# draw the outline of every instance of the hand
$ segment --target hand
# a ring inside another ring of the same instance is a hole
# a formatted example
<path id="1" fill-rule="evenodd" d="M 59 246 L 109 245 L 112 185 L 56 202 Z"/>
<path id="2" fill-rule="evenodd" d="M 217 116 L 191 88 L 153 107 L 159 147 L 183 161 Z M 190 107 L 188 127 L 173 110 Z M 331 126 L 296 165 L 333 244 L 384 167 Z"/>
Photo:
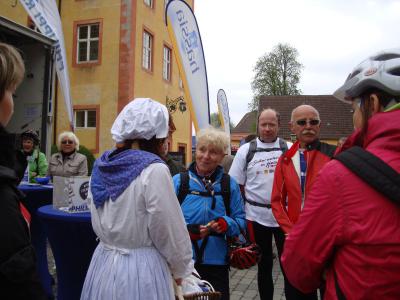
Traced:
<path id="1" fill-rule="evenodd" d="M 224 218 L 220 217 L 218 218 L 217 218 L 211 226 L 212 230 L 213 230 L 219 234 L 225 233 L 227 231 L 228 227 L 228 225 Z"/>
<path id="2" fill-rule="evenodd" d="M 207 226 L 201 225 L 200 226 L 200 235 L 201 239 L 202 239 L 208 235 L 210 234 L 210 230 Z"/>
<path id="3" fill-rule="evenodd" d="M 184 279 L 180 278 L 175 278 L 175 281 L 178 286 L 182 285 L 182 280 Z"/>

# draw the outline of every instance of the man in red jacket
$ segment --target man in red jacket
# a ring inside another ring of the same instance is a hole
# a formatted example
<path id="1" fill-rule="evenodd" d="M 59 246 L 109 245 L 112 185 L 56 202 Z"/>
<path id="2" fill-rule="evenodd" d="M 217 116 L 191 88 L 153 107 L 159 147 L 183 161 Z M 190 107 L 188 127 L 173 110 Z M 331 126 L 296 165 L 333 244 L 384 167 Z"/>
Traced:
<path id="1" fill-rule="evenodd" d="M 291 131 L 297 136 L 297 142 L 284 154 L 280 158 L 276 167 L 271 201 L 272 211 L 276 220 L 285 233 L 285 236 L 289 234 L 293 226 L 297 221 L 305 202 L 306 197 L 310 190 L 319 171 L 325 163 L 329 161 L 333 155 L 336 147 L 319 141 L 319 135 L 321 124 L 319 113 L 315 108 L 309 105 L 300 105 L 293 110 L 290 123 Z M 294 299 L 298 300 L 305 299 L 317 299 L 317 293 L 304 294 L 293 287 L 289 297 L 286 293 L 287 300 Z"/>

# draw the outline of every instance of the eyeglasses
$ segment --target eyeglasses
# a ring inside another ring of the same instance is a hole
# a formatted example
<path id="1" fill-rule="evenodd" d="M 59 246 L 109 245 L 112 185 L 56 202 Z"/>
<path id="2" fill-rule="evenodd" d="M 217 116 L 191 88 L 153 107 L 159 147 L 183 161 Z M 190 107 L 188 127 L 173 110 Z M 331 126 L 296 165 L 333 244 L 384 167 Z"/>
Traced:
<path id="1" fill-rule="evenodd" d="M 65 140 L 61 141 L 61 144 L 65 145 L 66 144 L 74 144 L 74 141 L 70 140 Z"/>
<path id="2" fill-rule="evenodd" d="M 297 120 L 296 123 L 297 125 L 302 126 L 306 126 L 306 124 L 309 124 L 311 126 L 315 126 L 320 124 L 320 120 L 316 119 L 307 120 L 301 119 L 303 120 Z"/>

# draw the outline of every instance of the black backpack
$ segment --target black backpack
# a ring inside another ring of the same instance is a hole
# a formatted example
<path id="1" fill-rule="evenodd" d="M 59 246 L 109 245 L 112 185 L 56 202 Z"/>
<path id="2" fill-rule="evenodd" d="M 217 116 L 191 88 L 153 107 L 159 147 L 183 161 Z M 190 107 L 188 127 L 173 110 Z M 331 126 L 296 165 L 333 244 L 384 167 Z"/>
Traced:
<path id="1" fill-rule="evenodd" d="M 282 151 L 282 154 L 286 152 L 288 150 L 288 146 L 286 141 L 280 138 L 279 139 L 279 148 L 257 148 L 257 139 L 253 139 L 250 143 L 248 152 L 246 156 L 246 163 L 244 169 L 246 172 L 248 165 L 253 158 L 256 152 L 267 152 L 278 151 Z"/>
<path id="2" fill-rule="evenodd" d="M 177 197 L 181 206 L 182 204 L 188 194 L 192 194 L 197 195 L 208 197 L 212 196 L 211 192 L 207 191 L 208 192 L 198 191 L 193 191 L 189 190 L 189 171 L 180 172 L 180 184 L 179 191 Z M 230 187 L 230 175 L 223 173 L 221 180 L 221 192 L 215 192 L 214 195 L 222 195 L 224 203 L 227 216 L 230 216 L 230 196 L 231 192 Z"/>
<path id="3" fill-rule="evenodd" d="M 396 204 L 400 206 L 400 174 L 386 163 L 378 157 L 358 146 L 354 146 L 333 158 L 339 161 L 366 183 L 377 191 Z M 338 283 L 336 272 L 334 270 L 334 276 L 336 293 L 339 300 L 346 300 L 346 299 Z"/>
<path id="4" fill-rule="evenodd" d="M 230 175 L 223 173 L 221 180 L 221 192 L 216 192 L 212 194 L 210 191 L 205 192 L 201 191 L 195 191 L 189 190 L 189 179 L 190 181 L 189 170 L 180 173 L 180 185 L 177 197 L 181 206 L 185 199 L 188 194 L 192 194 L 207 197 L 218 195 L 222 195 L 227 216 L 230 216 Z M 194 248 L 196 257 L 196 264 L 202 264 L 203 260 L 203 254 L 206 246 L 208 242 L 208 236 L 203 239 L 201 246 L 199 247 L 197 243 L 192 241 L 192 244 Z M 216 208 L 215 207 L 215 198 L 213 197 L 212 209 Z"/>

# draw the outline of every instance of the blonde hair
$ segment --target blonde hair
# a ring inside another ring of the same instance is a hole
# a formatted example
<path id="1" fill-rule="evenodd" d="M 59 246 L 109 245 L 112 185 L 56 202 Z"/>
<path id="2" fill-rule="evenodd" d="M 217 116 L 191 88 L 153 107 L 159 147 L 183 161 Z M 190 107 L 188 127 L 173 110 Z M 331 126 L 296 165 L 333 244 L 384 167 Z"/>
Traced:
<path id="1" fill-rule="evenodd" d="M 213 127 L 208 127 L 210 128 L 203 129 L 198 132 L 197 137 L 197 148 L 201 145 L 207 145 L 205 146 L 211 145 L 222 152 L 222 153 L 226 153 L 227 150 L 230 143 L 230 141 L 227 133 L 224 132 Z"/>
<path id="2" fill-rule="evenodd" d="M 57 142 L 57 147 L 60 152 L 61 150 L 61 144 L 62 140 L 66 137 L 70 139 L 74 140 L 75 144 L 75 150 L 78 151 L 79 149 L 79 140 L 77 136 L 72 132 L 68 131 L 66 131 L 59 134 Z"/>
<path id="3" fill-rule="evenodd" d="M 23 60 L 20 54 L 17 49 L 10 45 L 4 43 L 0 43 L 0 102 L 3 99 L 5 92 L 11 88 L 15 87 L 20 84 L 23 79 L 25 71 L 25 68 Z"/>

